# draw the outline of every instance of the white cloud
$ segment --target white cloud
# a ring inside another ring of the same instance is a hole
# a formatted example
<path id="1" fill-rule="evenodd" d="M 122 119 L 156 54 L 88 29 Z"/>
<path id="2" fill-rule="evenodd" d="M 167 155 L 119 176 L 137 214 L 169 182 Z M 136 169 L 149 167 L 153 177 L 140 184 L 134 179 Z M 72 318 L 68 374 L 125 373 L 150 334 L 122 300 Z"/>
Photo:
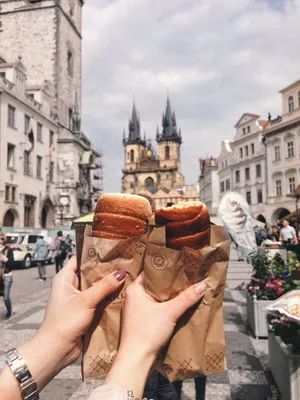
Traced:
<path id="1" fill-rule="evenodd" d="M 198 158 L 207 154 L 218 155 L 221 140 L 233 138 L 235 132 L 233 127 L 243 112 L 255 112 L 266 118 L 268 111 L 275 115 L 279 114 L 281 104 L 278 90 L 299 78 L 300 55 L 297 45 L 300 34 L 300 0 L 179 0 L 88 0 L 84 6 L 83 33 L 83 115 L 85 132 L 92 134 L 94 141 L 102 144 L 104 155 L 105 191 L 120 190 L 121 170 L 123 166 L 122 132 L 127 126 L 134 96 L 141 115 L 142 129 L 147 131 L 147 136 L 155 138 L 156 126 L 161 124 L 161 115 L 164 108 L 168 89 L 183 134 L 182 157 L 183 171 L 189 184 L 197 181 L 198 173 Z"/>

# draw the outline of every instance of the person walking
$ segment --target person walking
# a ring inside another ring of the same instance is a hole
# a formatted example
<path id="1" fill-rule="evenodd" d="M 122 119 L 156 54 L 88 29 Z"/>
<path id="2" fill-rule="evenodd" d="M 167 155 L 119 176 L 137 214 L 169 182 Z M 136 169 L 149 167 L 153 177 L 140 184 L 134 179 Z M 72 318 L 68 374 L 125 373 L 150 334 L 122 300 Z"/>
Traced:
<path id="1" fill-rule="evenodd" d="M 52 256 L 55 260 L 56 269 L 56 273 L 58 273 L 63 267 L 64 261 L 66 257 L 67 253 L 67 248 L 65 240 L 62 231 L 57 231 L 57 235 L 52 244 L 51 248 L 52 252 Z"/>
<path id="2" fill-rule="evenodd" d="M 289 225 L 289 221 L 285 219 L 283 221 L 283 227 L 280 231 L 280 236 L 279 240 L 284 243 L 285 246 L 289 244 L 294 244 L 294 245 L 298 244 L 298 241 L 295 229 L 291 226 Z"/>
<path id="3" fill-rule="evenodd" d="M 39 276 L 39 280 L 42 281 L 46 281 L 46 263 L 48 252 L 48 246 L 46 241 L 43 237 L 39 237 L 36 242 L 34 249 L 33 256 L 33 260 L 37 262 Z"/>
<path id="4" fill-rule="evenodd" d="M 6 241 L 6 237 L 4 233 L 0 233 L 0 259 L 1 271 L 0 271 L 4 284 L 4 302 L 7 311 L 6 316 L 7 319 L 11 319 L 13 315 L 12 309 L 12 305 L 10 295 L 11 288 L 13 283 L 12 268 L 14 259 L 13 252 L 11 248 L 7 246 Z"/>

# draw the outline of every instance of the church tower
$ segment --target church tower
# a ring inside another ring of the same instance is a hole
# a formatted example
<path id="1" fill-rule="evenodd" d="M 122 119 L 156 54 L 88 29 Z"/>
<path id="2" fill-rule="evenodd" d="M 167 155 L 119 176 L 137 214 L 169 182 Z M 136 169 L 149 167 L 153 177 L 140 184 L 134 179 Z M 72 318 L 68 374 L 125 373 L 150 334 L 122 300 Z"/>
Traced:
<path id="1" fill-rule="evenodd" d="M 22 55 L 22 61 L 28 72 L 28 85 L 42 85 L 45 79 L 51 83 L 53 95 L 53 109 L 58 118 L 60 125 L 65 128 L 72 130 L 72 110 L 75 100 L 75 96 L 77 92 L 79 112 L 81 108 L 81 25 L 83 0 L 0 0 L 0 56 L 7 60 L 15 60 Z"/>
<path id="2" fill-rule="evenodd" d="M 176 120 L 175 111 L 172 113 L 171 105 L 169 97 L 167 99 L 166 111 L 163 113 L 162 120 L 162 134 L 157 127 L 156 139 L 158 144 L 158 151 L 160 163 L 160 168 L 172 168 L 175 170 L 180 172 L 180 146 L 182 142 L 181 134 L 181 130 L 177 128 L 177 124 Z"/>
<path id="3" fill-rule="evenodd" d="M 140 119 L 137 113 L 136 107 L 134 102 L 133 106 L 132 115 L 129 120 L 129 124 L 128 126 L 129 134 L 127 138 L 124 130 L 123 137 L 123 142 L 125 154 L 124 155 L 125 165 L 125 169 L 130 170 L 136 170 L 141 161 L 145 155 L 145 150 L 146 144 L 145 140 L 141 140 L 141 136 Z"/>

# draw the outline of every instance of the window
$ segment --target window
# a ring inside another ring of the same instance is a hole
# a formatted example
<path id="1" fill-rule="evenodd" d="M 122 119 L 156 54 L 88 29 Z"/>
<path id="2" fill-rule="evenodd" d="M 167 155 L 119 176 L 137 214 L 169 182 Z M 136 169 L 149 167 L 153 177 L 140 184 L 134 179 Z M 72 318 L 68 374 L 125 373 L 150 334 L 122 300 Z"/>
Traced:
<path id="1" fill-rule="evenodd" d="M 258 204 L 264 203 L 263 202 L 263 200 L 262 189 L 257 189 L 257 200 Z"/>
<path id="2" fill-rule="evenodd" d="M 252 156 L 255 152 L 254 143 L 252 143 L 251 146 L 251 150 Z"/>
<path id="3" fill-rule="evenodd" d="M 246 132 L 246 128 L 243 128 L 243 133 L 245 136 Z"/>
<path id="4" fill-rule="evenodd" d="M 27 134 L 29 133 L 30 122 L 30 118 L 29 116 L 25 114 L 24 119 L 24 133 Z"/>
<path id="5" fill-rule="evenodd" d="M 294 156 L 294 144 L 292 140 L 291 142 L 289 142 L 287 143 L 288 157 L 289 158 Z"/>
<path id="6" fill-rule="evenodd" d="M 70 107 L 69 112 L 69 130 L 72 130 L 73 126 L 73 111 Z"/>
<path id="7" fill-rule="evenodd" d="M 13 169 L 14 167 L 15 161 L 14 163 L 15 146 L 9 143 L 7 145 L 7 168 Z"/>
<path id="8" fill-rule="evenodd" d="M 5 201 L 9 201 L 10 199 L 10 187 L 9 185 L 5 185 Z"/>
<path id="9" fill-rule="evenodd" d="M 261 177 L 261 165 L 259 164 L 260 165 L 256 165 L 256 176 L 257 178 Z"/>
<path id="10" fill-rule="evenodd" d="M 282 187 L 281 180 L 276 180 L 276 194 L 277 196 L 281 196 L 282 194 Z"/>
<path id="11" fill-rule="evenodd" d="M 246 157 L 249 156 L 249 150 L 247 145 L 245 148 L 245 155 Z"/>
<path id="12" fill-rule="evenodd" d="M 224 182 L 222 182 L 221 181 L 220 186 L 221 193 L 224 192 L 225 188 Z"/>
<path id="13" fill-rule="evenodd" d="M 52 131 L 50 131 L 49 142 L 49 146 L 51 147 L 54 142 L 54 132 Z"/>
<path id="14" fill-rule="evenodd" d="M 15 113 L 16 109 L 13 107 L 9 105 L 8 106 L 8 126 L 15 128 Z"/>
<path id="15" fill-rule="evenodd" d="M 42 142 L 42 124 L 38 123 L 37 124 L 37 141 Z"/>
<path id="16" fill-rule="evenodd" d="M 250 179 L 250 168 L 248 167 L 249 168 L 245 168 L 245 179 L 248 180 Z"/>
<path id="17" fill-rule="evenodd" d="M 53 182 L 54 178 L 54 162 L 50 162 L 49 169 L 49 181 L 52 182 Z"/>
<path id="18" fill-rule="evenodd" d="M 37 178 L 41 178 L 42 164 L 42 158 L 41 156 L 37 156 L 36 172 L 36 174 Z"/>
<path id="19" fill-rule="evenodd" d="M 226 182 L 226 190 L 230 190 L 230 179 L 227 179 Z"/>
<path id="20" fill-rule="evenodd" d="M 134 162 L 134 151 L 132 148 L 130 151 L 130 162 Z"/>
<path id="21" fill-rule="evenodd" d="M 29 151 L 24 151 L 24 174 L 29 175 L 30 173 L 30 155 Z"/>
<path id="22" fill-rule="evenodd" d="M 247 129 L 248 133 L 250 133 L 250 126 L 248 126 Z"/>
<path id="23" fill-rule="evenodd" d="M 246 193 L 246 198 L 249 205 L 251 205 L 251 192 L 249 191 L 247 192 Z"/>
<path id="24" fill-rule="evenodd" d="M 165 148 L 165 159 L 168 160 L 170 159 L 170 148 L 171 147 L 167 146 Z"/>
<path id="25" fill-rule="evenodd" d="M 240 158 L 243 158 L 243 150 L 244 149 L 240 148 Z"/>
<path id="26" fill-rule="evenodd" d="M 294 110 L 294 101 L 293 96 L 290 96 L 288 99 L 288 108 L 289 112 L 293 112 Z"/>
<path id="27" fill-rule="evenodd" d="M 67 67 L 68 73 L 70 77 L 73 77 L 73 54 L 71 50 L 68 50 L 67 55 Z"/>
<path id="28" fill-rule="evenodd" d="M 11 200 L 12 202 L 16 202 L 16 187 L 11 187 Z"/>
<path id="29" fill-rule="evenodd" d="M 280 146 L 278 145 L 277 144 L 274 148 L 274 159 L 275 161 L 279 161 L 280 159 Z"/>
<path id="30" fill-rule="evenodd" d="M 296 178 L 292 177 L 290 178 L 289 179 L 289 193 L 291 194 L 295 193 L 295 179 Z"/>
<path id="31" fill-rule="evenodd" d="M 240 171 L 236 171 L 235 174 L 236 183 L 239 183 L 240 181 Z"/>

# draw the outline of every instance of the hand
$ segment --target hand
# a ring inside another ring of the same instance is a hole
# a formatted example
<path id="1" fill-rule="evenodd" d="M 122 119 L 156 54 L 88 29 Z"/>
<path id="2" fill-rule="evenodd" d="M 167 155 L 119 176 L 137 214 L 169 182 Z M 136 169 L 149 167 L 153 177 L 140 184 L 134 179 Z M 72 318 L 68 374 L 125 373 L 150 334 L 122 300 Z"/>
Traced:
<path id="1" fill-rule="evenodd" d="M 78 290 L 78 279 L 76 274 L 77 264 L 74 256 L 55 277 L 52 282 L 51 291 L 43 322 L 35 337 L 19 348 L 19 352 L 25 361 L 40 391 L 65 367 L 73 362 L 79 357 L 82 350 L 82 342 L 81 338 L 91 323 L 97 306 L 100 301 L 120 287 L 124 281 L 126 272 L 121 270 L 107 276 L 83 292 Z M 6 366 L 0 378 L 0 386 L 1 400 L 12 399 L 21 399 L 20 392 L 16 380 Z"/>
<path id="2" fill-rule="evenodd" d="M 5 255 L 2 255 L 1 259 L 2 257 L 2 262 L 6 263 L 8 260 L 8 259 Z"/>
<path id="3" fill-rule="evenodd" d="M 173 332 L 178 320 L 187 310 L 201 299 L 204 294 L 206 287 L 204 283 L 200 283 L 193 285 L 184 291 L 175 298 L 169 301 L 160 303 L 151 298 L 146 292 L 144 286 L 144 277 L 143 272 L 134 283 L 127 288 L 122 318 L 122 331 L 120 347 L 115 361 L 112 368 L 107 377 L 105 383 L 128 387 L 134 390 L 134 396 L 138 398 L 142 396 L 145 381 L 150 370 L 159 352 L 167 343 Z"/>

